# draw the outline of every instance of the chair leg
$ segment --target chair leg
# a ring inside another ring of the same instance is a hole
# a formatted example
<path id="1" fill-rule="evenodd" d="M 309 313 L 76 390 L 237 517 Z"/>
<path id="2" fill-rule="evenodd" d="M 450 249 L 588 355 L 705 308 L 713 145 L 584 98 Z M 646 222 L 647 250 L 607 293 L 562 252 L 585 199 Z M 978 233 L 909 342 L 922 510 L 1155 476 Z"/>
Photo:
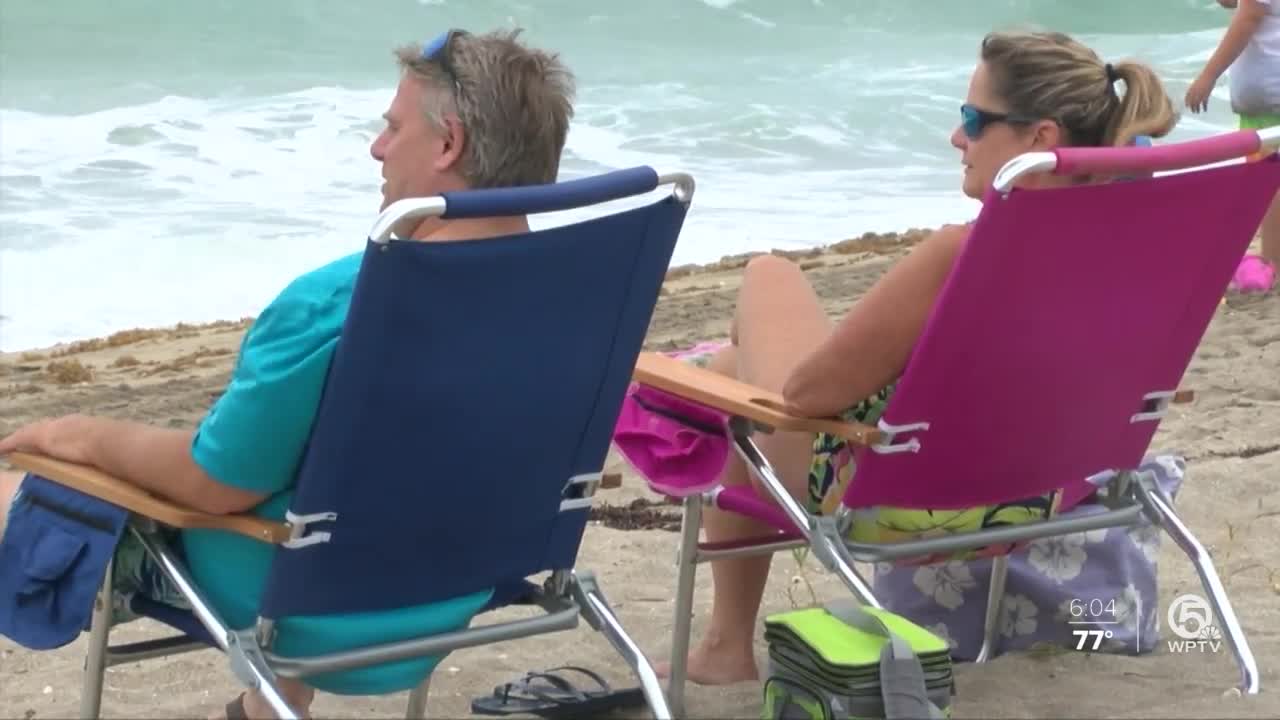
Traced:
<path id="1" fill-rule="evenodd" d="M 1184 552 L 1195 566 L 1216 618 L 1222 623 L 1224 632 L 1231 645 L 1241 676 L 1238 688 L 1243 694 L 1256 695 L 1260 689 L 1259 673 L 1255 659 L 1210 556 L 1208 552 L 1178 516 L 1162 493 L 1145 485 L 1139 485 L 1139 495 L 1147 509 L 1157 522 Z"/>
<path id="2" fill-rule="evenodd" d="M 815 553 L 822 552 L 832 559 L 832 570 L 850 591 L 863 605 L 883 610 L 883 605 L 875 596 L 871 585 L 863 578 L 854 565 L 855 558 L 851 555 L 843 540 L 836 539 L 833 535 L 815 534 L 810 541 Z"/>
<path id="3" fill-rule="evenodd" d="M 999 629 L 1000 612 L 1006 585 L 1008 565 L 1008 555 L 1000 555 L 992 559 L 991 573 L 988 598 L 984 623 L 983 643 L 976 659 L 976 663 L 984 663 L 991 659 L 994 655 Z"/>
<path id="4" fill-rule="evenodd" d="M 408 720 L 424 720 L 427 716 L 427 703 L 431 678 L 430 674 L 421 684 L 414 688 L 410 695 L 407 705 L 405 718 Z"/>
<path id="5" fill-rule="evenodd" d="M 197 590 L 196 585 L 185 566 L 154 529 L 131 527 L 131 531 L 164 573 L 191 605 L 192 611 L 214 638 L 220 649 L 224 650 L 230 661 L 233 672 L 247 686 L 257 689 L 280 720 L 298 720 L 301 716 L 288 702 L 276 683 L 276 675 L 268 664 L 258 643 L 257 628 L 252 627 L 240 630 L 231 630 L 203 594 Z"/>
<path id="6" fill-rule="evenodd" d="M 574 572 L 570 586 L 575 600 L 581 609 L 582 614 L 592 628 L 602 633 L 632 669 L 640 682 L 641 688 L 655 720 L 671 720 L 672 714 L 655 671 L 637 644 L 625 630 L 600 590 L 593 575 L 587 572 Z"/>
<path id="7" fill-rule="evenodd" d="M 83 678 L 79 717 L 86 720 L 99 718 L 105 671 L 107 664 L 107 650 L 112 618 L 113 585 L 112 580 L 114 564 L 110 559 L 107 564 L 105 574 L 94 601 Z"/>
<path id="8" fill-rule="evenodd" d="M 752 474 L 760 481 L 762 486 L 793 523 L 804 532 L 820 562 L 835 573 L 861 602 L 875 608 L 882 607 L 868 583 L 859 575 L 843 538 L 836 537 L 834 525 L 827 525 L 824 530 L 803 530 L 812 526 L 814 519 L 790 493 L 771 465 L 767 457 L 751 437 L 748 429 L 734 428 L 734 448 Z"/>
<path id="9" fill-rule="evenodd" d="M 674 610 L 674 621 L 667 694 L 672 712 L 678 717 L 684 715 L 684 694 L 687 675 L 687 659 L 691 640 L 692 608 L 698 562 L 697 558 L 703 499 L 700 495 L 684 498 L 680 542 L 677 552 L 677 583 Z"/>

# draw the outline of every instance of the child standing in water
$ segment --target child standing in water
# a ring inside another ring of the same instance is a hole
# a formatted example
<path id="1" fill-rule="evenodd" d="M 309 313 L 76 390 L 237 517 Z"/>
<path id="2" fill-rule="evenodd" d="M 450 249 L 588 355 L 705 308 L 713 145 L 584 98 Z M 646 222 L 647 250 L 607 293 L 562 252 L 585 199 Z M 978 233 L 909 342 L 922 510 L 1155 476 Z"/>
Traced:
<path id="1" fill-rule="evenodd" d="M 1212 90 L 1223 73 L 1230 69 L 1230 87 L 1232 108 L 1239 116 L 1241 129 L 1260 129 L 1280 125 L 1280 0 L 1217 0 L 1224 8 L 1235 9 L 1234 17 L 1217 48 L 1186 93 L 1185 101 L 1188 108 L 1197 113 L 1205 110 Z M 1280 194 L 1276 195 L 1261 225 L 1262 256 L 1247 254 L 1236 271 L 1233 286 L 1244 292 L 1264 292 L 1275 287 L 1277 269 L 1280 265 Z"/>

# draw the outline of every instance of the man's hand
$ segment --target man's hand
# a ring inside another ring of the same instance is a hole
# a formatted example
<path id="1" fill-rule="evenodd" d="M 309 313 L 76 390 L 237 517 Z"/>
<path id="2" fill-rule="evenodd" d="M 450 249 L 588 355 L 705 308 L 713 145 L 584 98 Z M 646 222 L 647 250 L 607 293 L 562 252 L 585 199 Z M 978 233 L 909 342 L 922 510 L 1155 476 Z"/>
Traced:
<path id="1" fill-rule="evenodd" d="M 40 421 L 20 428 L 0 441 L 0 455 L 18 451 L 38 454 L 73 463 L 88 464 L 90 443 L 89 430 L 90 418 L 80 415 L 69 415 L 62 417 Z"/>
<path id="2" fill-rule="evenodd" d="M 1185 105 L 1194 113 L 1199 113 L 1206 110 L 1209 99 L 1216 84 L 1215 80 L 1202 73 L 1189 87 L 1185 96 Z"/>

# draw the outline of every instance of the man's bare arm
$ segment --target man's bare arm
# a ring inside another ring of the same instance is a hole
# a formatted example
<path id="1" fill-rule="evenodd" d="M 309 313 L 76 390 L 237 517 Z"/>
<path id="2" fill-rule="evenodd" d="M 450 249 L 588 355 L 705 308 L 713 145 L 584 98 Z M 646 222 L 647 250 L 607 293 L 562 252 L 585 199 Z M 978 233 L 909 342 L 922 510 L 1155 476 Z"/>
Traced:
<path id="1" fill-rule="evenodd" d="M 178 504 L 207 513 L 228 514 L 248 510 L 262 501 L 266 496 L 227 485 L 209 476 L 194 460 L 191 453 L 193 434 L 190 430 L 168 429 L 135 422 L 87 416 L 73 415 L 28 425 L 0 441 L 0 454 L 18 451 L 37 453 L 63 460 L 92 466 Z"/>

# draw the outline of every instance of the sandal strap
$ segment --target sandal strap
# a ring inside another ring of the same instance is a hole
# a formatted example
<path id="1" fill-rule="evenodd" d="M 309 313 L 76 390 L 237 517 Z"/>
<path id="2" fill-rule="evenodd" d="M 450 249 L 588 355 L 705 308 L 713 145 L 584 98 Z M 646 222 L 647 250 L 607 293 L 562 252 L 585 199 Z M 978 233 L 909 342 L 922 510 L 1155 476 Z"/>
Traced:
<path id="1" fill-rule="evenodd" d="M 570 682 L 563 678 L 545 671 L 540 672 L 533 672 L 527 673 L 522 683 L 526 687 L 536 690 L 537 684 L 531 681 L 542 679 L 546 681 L 548 685 L 561 692 L 572 696 L 576 699 L 585 699 L 585 695 Z"/>
<path id="2" fill-rule="evenodd" d="M 504 705 L 510 704 L 512 700 L 527 702 L 535 701 L 544 703 L 565 704 L 575 702 L 575 700 L 567 697 L 563 694 L 550 691 L 536 686 L 528 685 L 516 688 L 517 692 L 511 692 L 512 688 L 496 688 L 504 692 L 496 693 Z"/>
<path id="3" fill-rule="evenodd" d="M 505 705 L 514 700 L 534 701 L 562 705 L 584 702 L 591 699 L 592 695 L 612 693 L 612 689 L 609 683 L 599 674 L 585 667 L 569 665 L 564 665 L 541 671 L 530 671 L 517 680 L 495 687 L 493 695 Z M 558 672 L 573 672 L 583 675 L 596 683 L 601 690 L 586 690 L 580 689 Z"/>
<path id="4" fill-rule="evenodd" d="M 500 697 L 505 704 L 513 695 L 519 698 L 536 700 L 561 704 L 586 700 L 587 696 L 561 677 L 541 672 L 530 672 L 519 680 L 504 684 L 495 688 L 495 696 Z M 535 680 L 543 680 L 545 684 L 536 683 Z"/>
<path id="5" fill-rule="evenodd" d="M 585 667 L 569 665 L 565 665 L 548 669 L 542 672 L 547 673 L 564 670 L 576 672 L 585 675 L 591 679 L 606 693 L 612 692 L 612 689 L 608 682 L 599 674 Z"/>

